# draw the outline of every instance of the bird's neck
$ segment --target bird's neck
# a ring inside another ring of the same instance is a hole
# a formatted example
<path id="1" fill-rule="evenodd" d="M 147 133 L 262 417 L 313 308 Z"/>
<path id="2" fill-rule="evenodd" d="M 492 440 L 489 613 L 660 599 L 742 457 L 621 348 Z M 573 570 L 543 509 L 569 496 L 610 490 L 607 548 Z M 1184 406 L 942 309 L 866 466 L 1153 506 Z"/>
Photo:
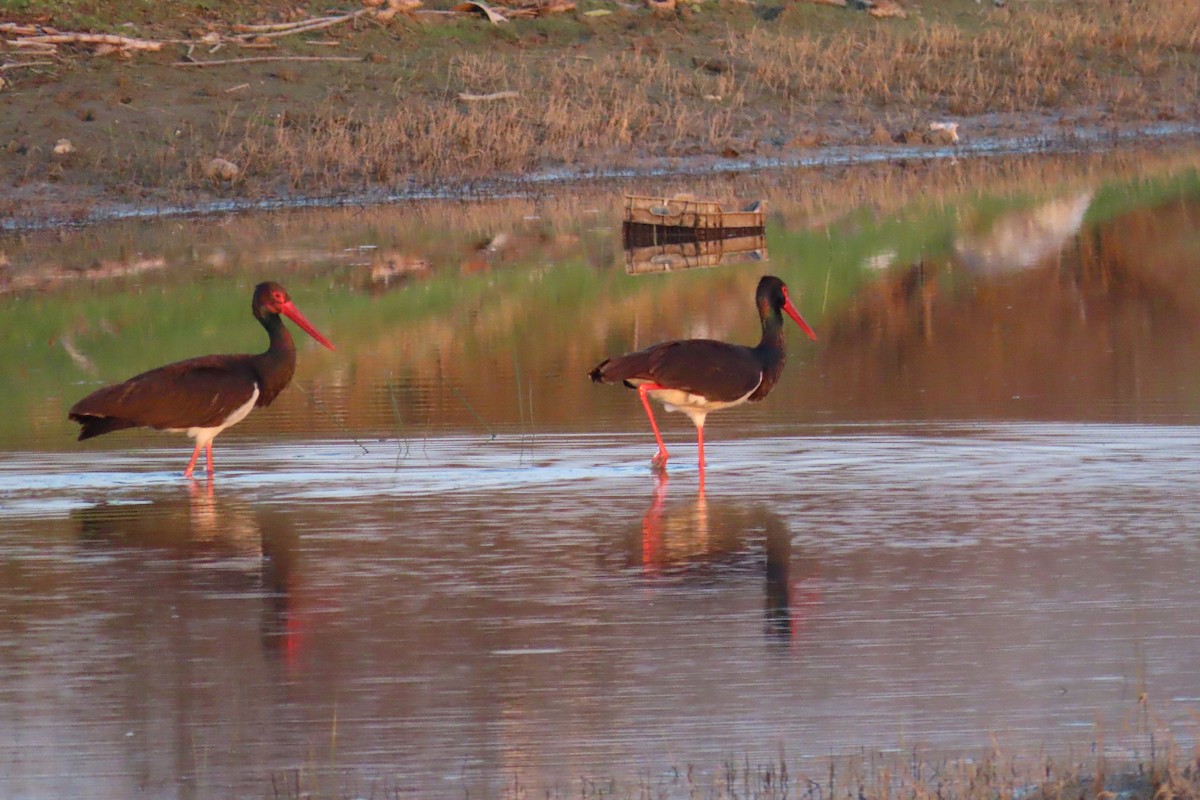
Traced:
<path id="1" fill-rule="evenodd" d="M 784 342 L 785 341 L 782 316 L 778 311 L 765 313 L 762 317 L 762 335 L 759 344 L 752 350 L 762 367 L 762 380 L 759 386 L 749 398 L 750 402 L 764 399 L 782 373 L 786 358 Z"/>
<path id="2" fill-rule="evenodd" d="M 268 333 L 270 343 L 267 350 L 255 357 L 255 367 L 259 380 L 260 396 L 257 405 L 266 406 L 288 385 L 294 373 L 296 361 L 296 353 L 293 339 L 278 315 L 271 315 L 261 321 Z"/>

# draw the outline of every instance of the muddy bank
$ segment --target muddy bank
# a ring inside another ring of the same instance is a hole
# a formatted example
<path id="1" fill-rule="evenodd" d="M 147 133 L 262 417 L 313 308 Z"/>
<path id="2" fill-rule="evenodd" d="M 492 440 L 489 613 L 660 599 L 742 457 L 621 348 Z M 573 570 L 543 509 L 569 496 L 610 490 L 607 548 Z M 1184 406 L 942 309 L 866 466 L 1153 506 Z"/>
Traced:
<path id="1" fill-rule="evenodd" d="M 961 0 L 906 3 L 904 18 L 877 19 L 848 9 L 804 3 L 779 7 L 721 1 L 684 4 L 666 13 L 634 5 L 584 0 L 557 13 L 496 23 L 434 5 L 387 17 L 362 11 L 349 20 L 261 41 L 243 32 L 251 26 L 302 25 L 334 10 L 316 2 L 301 6 L 229 0 L 188 15 L 153 8 L 96 13 L 24 3 L 4 33 L 0 178 L 9 188 L 0 204 L 0 225 L 8 230 L 148 214 L 210 212 L 298 204 L 372 203 L 404 198 L 512 191 L 531 184 L 584 178 L 761 169 L 776 166 L 1102 147 L 1132 139 L 1196 135 L 1200 112 L 1188 99 L 1200 95 L 1200 8 L 1186 2 L 1100 2 L 1081 7 L 1031 0 L 1002 7 Z M 17 45 L 19 30 L 84 30 L 157 43 L 154 51 L 71 41 L 44 52 Z"/>

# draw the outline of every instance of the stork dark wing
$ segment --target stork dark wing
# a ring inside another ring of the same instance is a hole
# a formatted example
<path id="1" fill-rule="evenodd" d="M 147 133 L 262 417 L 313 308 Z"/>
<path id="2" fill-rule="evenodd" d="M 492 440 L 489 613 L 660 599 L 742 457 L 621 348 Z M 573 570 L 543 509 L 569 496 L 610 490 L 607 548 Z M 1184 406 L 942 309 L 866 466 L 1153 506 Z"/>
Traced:
<path id="1" fill-rule="evenodd" d="M 164 429 L 180 429 L 217 426 L 232 412 L 250 400 L 257 383 L 249 356 L 209 356 L 173 363 L 136 376 L 124 382 L 99 389 L 76 403 L 69 411 L 69 418 L 83 424 L 80 440 L 123 428 L 142 426 Z"/>
<path id="2" fill-rule="evenodd" d="M 598 366 L 592 373 L 592 379 L 607 382 L 630 381 L 650 381 L 665 387 L 700 395 L 711 401 L 728 402 L 739 399 L 755 389 L 761 381 L 762 367 L 750 348 L 707 339 L 692 339 L 657 344 L 643 350 L 610 359 Z"/>

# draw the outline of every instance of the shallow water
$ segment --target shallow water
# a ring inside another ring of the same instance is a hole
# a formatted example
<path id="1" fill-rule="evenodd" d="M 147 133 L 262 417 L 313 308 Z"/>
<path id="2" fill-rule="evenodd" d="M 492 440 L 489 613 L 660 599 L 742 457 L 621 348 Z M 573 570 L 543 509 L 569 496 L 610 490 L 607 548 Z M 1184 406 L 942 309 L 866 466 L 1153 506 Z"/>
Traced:
<path id="1" fill-rule="evenodd" d="M 725 763 L 778 764 L 821 780 L 828 757 L 919 750 L 931 759 L 973 757 L 996 746 L 1015 753 L 1143 752 L 1149 731 L 1191 741 L 1200 586 L 1192 574 L 1200 542 L 1200 380 L 1196 380 L 1200 191 L 1192 154 L 1143 160 L 1134 177 L 1110 164 L 1032 160 L 990 167 L 995 190 L 963 190 L 974 175 L 941 167 L 918 181 L 934 201 L 888 199 L 908 181 L 886 174 L 728 179 L 727 194 L 772 197 L 768 262 L 660 275 L 626 273 L 611 193 L 488 203 L 122 226 L 6 243 L 11 292 L 0 299 L 14 325 L 0 336 L 10 413 L 0 426 L 0 797 L 23 797 L 507 796 L 530 790 L 577 794 L 590 781 L 678 796 L 715 783 Z M 249 287 L 270 268 L 339 351 L 302 346 L 296 386 L 217 440 L 214 482 L 180 479 L 190 447 L 179 435 L 126 432 L 75 445 L 64 408 L 92 387 L 186 354 L 260 347 L 262 336 L 246 312 Z M 660 413 L 673 458 L 665 481 L 649 470 L 652 441 L 635 394 L 586 382 L 586 370 L 605 355 L 674 335 L 753 339 L 753 282 L 766 270 L 784 276 L 821 341 L 789 333 L 790 365 L 765 403 L 712 416 L 706 432 L 706 490 L 700 492 L 691 425 Z M 880 186 L 880 196 L 825 199 L 820 209 L 789 198 L 830 179 Z"/>

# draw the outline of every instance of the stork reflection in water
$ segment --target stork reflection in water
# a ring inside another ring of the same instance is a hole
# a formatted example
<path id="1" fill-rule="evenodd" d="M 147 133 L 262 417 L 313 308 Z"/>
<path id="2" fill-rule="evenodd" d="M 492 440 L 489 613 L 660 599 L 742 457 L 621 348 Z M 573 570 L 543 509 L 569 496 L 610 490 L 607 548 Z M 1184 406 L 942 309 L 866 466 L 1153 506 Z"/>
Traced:
<path id="1" fill-rule="evenodd" d="M 668 476 L 659 473 L 650 506 L 644 513 L 636 546 L 630 547 L 629 558 L 649 577 L 675 577 L 690 581 L 712 581 L 753 571 L 764 575 L 764 631 L 769 640 L 793 641 L 804 626 L 809 609 L 820 601 L 814 575 L 804 576 L 794 557 L 790 531 L 782 517 L 763 504 L 746 504 L 715 500 L 710 502 L 702 486 L 691 502 L 667 505 Z"/>
<path id="2" fill-rule="evenodd" d="M 303 638 L 302 616 L 296 613 L 298 538 L 287 514 L 256 510 L 248 502 L 216 492 L 211 482 L 202 487 L 192 481 L 185 492 L 173 490 L 143 503 L 97 504 L 73 512 L 82 545 L 89 548 L 104 548 L 128 557 L 115 560 L 111 568 L 110 591 L 129 591 L 129 586 L 164 567 L 171 567 L 173 587 L 186 593 L 197 589 L 201 594 L 262 596 L 261 638 L 266 652 L 280 656 L 290 668 L 298 662 Z M 130 567 L 124 575 L 119 572 L 123 565 Z"/>

